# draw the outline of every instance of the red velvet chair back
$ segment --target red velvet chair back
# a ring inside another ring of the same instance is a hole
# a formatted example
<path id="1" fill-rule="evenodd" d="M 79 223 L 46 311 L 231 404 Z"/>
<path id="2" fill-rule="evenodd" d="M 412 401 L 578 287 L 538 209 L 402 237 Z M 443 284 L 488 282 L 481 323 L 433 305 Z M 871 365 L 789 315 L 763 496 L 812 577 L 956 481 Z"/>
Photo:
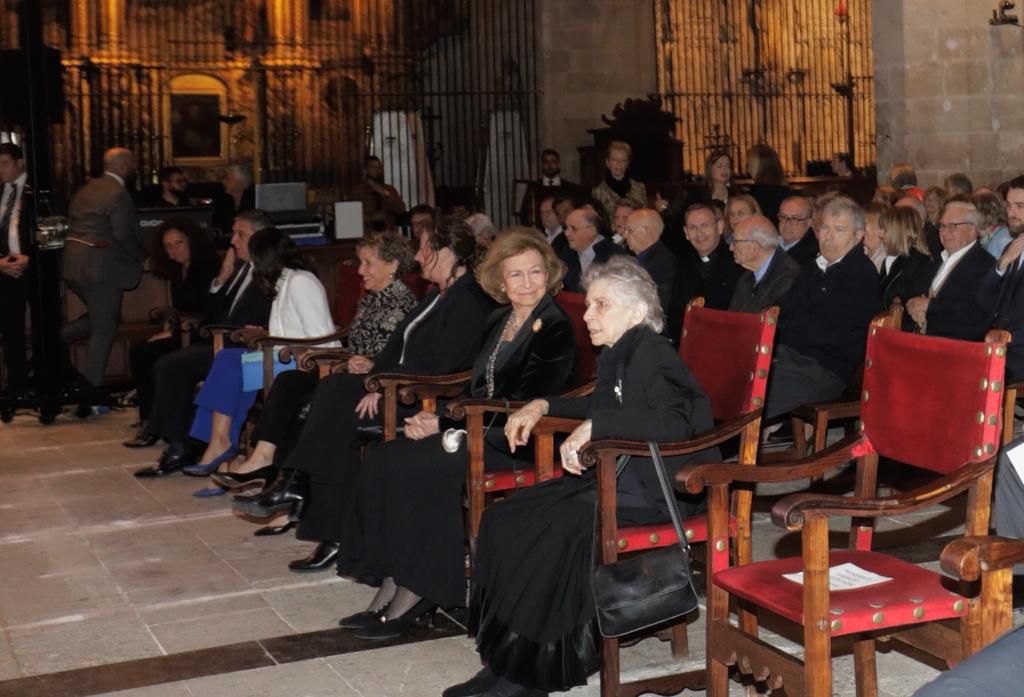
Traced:
<path id="1" fill-rule="evenodd" d="M 989 459 L 1000 445 L 1004 371 L 1007 339 L 1005 332 L 992 332 L 986 343 L 961 341 L 927 336 L 873 326 L 869 333 L 865 359 L 861 411 L 864 438 L 879 455 L 946 475 L 967 463 Z"/>
<path id="2" fill-rule="evenodd" d="M 743 414 L 763 407 L 778 315 L 778 308 L 770 308 L 760 313 L 743 313 L 703 308 L 703 298 L 697 298 L 687 306 L 680 345 L 679 353 L 711 401 L 712 413 L 716 421 L 726 423 L 736 419 Z"/>
<path id="3" fill-rule="evenodd" d="M 357 311 L 359 301 L 363 298 L 364 291 L 362 280 L 358 273 L 358 266 L 343 263 L 338 266 L 335 281 L 335 301 L 332 315 L 336 326 L 346 328 L 350 325 Z"/>
<path id="4" fill-rule="evenodd" d="M 576 346 L 574 386 L 582 385 L 593 379 L 596 374 L 597 358 L 598 353 L 591 343 L 589 335 L 583 318 L 586 308 L 584 294 L 566 291 L 562 290 L 555 297 L 555 301 L 571 320 L 573 327 Z"/>

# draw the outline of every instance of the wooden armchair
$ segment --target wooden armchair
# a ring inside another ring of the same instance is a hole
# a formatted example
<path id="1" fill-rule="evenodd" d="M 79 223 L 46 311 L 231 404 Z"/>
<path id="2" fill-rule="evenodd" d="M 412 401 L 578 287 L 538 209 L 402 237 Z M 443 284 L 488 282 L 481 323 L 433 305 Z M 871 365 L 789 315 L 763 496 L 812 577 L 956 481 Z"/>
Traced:
<path id="1" fill-rule="evenodd" d="M 773 307 L 759 314 L 730 312 L 703 308 L 703 300 L 698 298 L 687 307 L 681 339 L 680 354 L 710 398 L 717 427 L 688 441 L 659 444 L 665 457 L 696 453 L 739 437 L 739 467 L 750 468 L 756 463 L 762 413 L 779 309 Z M 617 440 L 592 442 L 580 456 L 585 465 L 597 466 L 598 536 L 601 564 L 613 563 L 621 553 L 629 553 L 675 544 L 679 540 L 671 523 L 618 529 L 616 518 L 616 460 L 620 454 L 648 456 L 647 443 Z M 626 684 L 619 683 L 619 638 L 602 640 L 601 697 L 626 697 L 650 691 L 667 694 L 701 686 L 704 677 L 678 674 Z M 733 491 L 729 531 L 736 536 L 736 555 L 746 561 L 751 557 L 750 526 L 751 489 Z M 683 520 L 684 533 L 691 544 L 706 541 L 708 530 L 706 515 L 698 515 Z M 686 623 L 680 622 L 671 627 L 673 654 L 680 658 L 687 654 Z M 750 631 L 756 631 L 755 619 L 750 615 Z"/>
<path id="2" fill-rule="evenodd" d="M 952 664 L 975 652 L 1011 625 L 1011 565 L 1024 558 L 1024 543 L 987 537 L 994 464 L 999 443 L 1006 332 L 992 332 L 987 343 L 964 342 L 923 336 L 873 326 L 868 339 L 861 404 L 862 430 L 812 456 L 787 464 L 746 467 L 734 465 L 696 465 L 683 468 L 678 479 L 691 494 L 708 489 L 711 550 L 708 582 L 707 689 L 712 697 L 729 695 L 728 673 L 731 666 L 793 696 L 824 697 L 832 694 L 831 645 L 834 638 L 852 635 L 858 697 L 877 696 L 874 641 L 892 638 Z M 729 542 L 730 486 L 796 480 L 815 476 L 857 460 L 856 488 L 853 496 L 831 496 L 809 493 L 786 496 L 776 504 L 771 514 L 776 524 L 802 534 L 802 554 L 798 557 L 752 562 L 742 558 L 730 568 Z M 966 532 L 942 551 L 941 566 L 951 577 L 870 549 L 875 518 L 913 512 L 963 493 L 967 494 Z M 743 613 L 764 609 L 801 627 L 804 650 L 803 661 L 762 640 L 743 623 Z M 878 497 L 876 483 L 879 457 L 929 470 L 939 475 L 934 482 L 895 496 Z M 850 590 L 829 590 L 829 569 L 848 562 L 893 580 Z M 829 550 L 829 521 L 832 516 L 851 516 L 848 549 Z M 739 626 L 730 622 L 730 604 L 736 600 L 741 610 Z M 803 586 L 781 576 L 803 571 Z"/>

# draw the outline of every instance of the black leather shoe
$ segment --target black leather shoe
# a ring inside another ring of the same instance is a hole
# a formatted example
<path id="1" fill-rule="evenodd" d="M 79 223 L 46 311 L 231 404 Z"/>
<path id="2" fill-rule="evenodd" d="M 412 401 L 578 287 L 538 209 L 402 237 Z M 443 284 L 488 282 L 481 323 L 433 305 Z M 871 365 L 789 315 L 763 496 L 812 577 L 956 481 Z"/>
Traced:
<path id="1" fill-rule="evenodd" d="M 245 487 L 250 484 L 259 483 L 263 485 L 274 477 L 275 465 L 268 465 L 247 473 L 227 472 L 214 471 L 210 476 L 213 481 L 225 488 L 233 489 Z"/>
<path id="2" fill-rule="evenodd" d="M 300 520 L 308 495 L 307 473 L 291 469 L 282 471 L 272 485 L 255 496 L 238 495 L 233 498 L 233 506 L 242 513 L 258 518 L 266 518 L 288 510 L 290 520 Z"/>
<path id="3" fill-rule="evenodd" d="M 369 610 L 356 613 L 340 619 L 338 623 L 340 627 L 348 629 L 362 629 L 376 623 L 381 622 L 380 618 L 387 608 L 387 604 L 384 607 L 374 611 Z"/>
<path id="4" fill-rule="evenodd" d="M 176 443 L 172 443 L 162 454 L 158 462 L 155 466 L 136 471 L 133 476 L 144 479 L 165 477 L 183 468 L 196 462 L 198 455 L 195 451 L 187 446 Z"/>
<path id="5" fill-rule="evenodd" d="M 434 623 L 434 616 L 437 610 L 437 605 L 425 599 L 421 599 L 415 605 L 400 616 L 387 620 L 385 615 L 379 616 L 377 621 L 354 631 L 354 636 L 362 639 L 375 640 L 385 640 L 399 637 L 404 635 L 416 624 L 425 618 L 428 625 L 432 627 Z"/>
<path id="6" fill-rule="evenodd" d="M 257 529 L 253 534 L 258 537 L 273 536 L 284 534 L 292 530 L 297 524 L 297 523 L 290 521 L 282 526 L 268 526 Z"/>
<path id="7" fill-rule="evenodd" d="M 340 548 L 340 544 L 333 542 L 320 542 L 310 555 L 300 560 L 291 561 L 288 565 L 290 570 L 299 573 L 316 572 L 329 569 L 338 556 Z"/>
<path id="8" fill-rule="evenodd" d="M 158 436 L 147 432 L 148 422 L 141 422 L 135 435 L 133 438 L 123 442 L 122 445 L 129 448 L 144 448 L 153 446 L 159 440 Z"/>
<path id="9" fill-rule="evenodd" d="M 484 694 L 497 683 L 498 679 L 493 673 L 488 666 L 485 666 L 475 675 L 467 681 L 449 687 L 443 691 L 442 697 L 480 697 Z"/>

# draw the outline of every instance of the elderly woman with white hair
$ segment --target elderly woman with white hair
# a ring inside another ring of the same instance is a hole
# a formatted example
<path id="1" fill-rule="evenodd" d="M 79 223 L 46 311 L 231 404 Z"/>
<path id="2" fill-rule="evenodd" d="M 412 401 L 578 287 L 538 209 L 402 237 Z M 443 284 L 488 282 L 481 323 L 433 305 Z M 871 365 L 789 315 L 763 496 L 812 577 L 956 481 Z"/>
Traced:
<path id="1" fill-rule="evenodd" d="M 596 387 L 590 397 L 534 399 L 508 419 L 504 432 L 511 448 L 523 447 L 543 414 L 584 420 L 561 445 L 562 466 L 568 475 L 519 492 L 486 510 L 483 518 L 472 578 L 469 624 L 485 667 L 469 681 L 446 689 L 445 697 L 480 695 L 487 697 L 533 697 L 583 684 L 600 665 L 599 637 L 590 582 L 593 563 L 596 475 L 582 464 L 578 454 L 590 440 L 617 438 L 657 441 L 682 441 L 713 427 L 709 400 L 667 339 L 660 335 L 664 320 L 653 281 L 634 259 L 617 255 L 604 264 L 594 263 L 585 274 L 587 312 L 584 316 L 593 344 L 606 347 L 599 358 Z M 704 504 L 697 496 L 664 501 L 650 458 L 633 457 L 617 479 L 617 518 L 621 525 L 651 524 L 670 520 L 668 505 L 676 505 L 684 516 L 697 512 Z M 667 458 L 666 465 L 671 477 L 684 462 L 715 461 L 719 456 L 716 448 L 685 458 Z"/>

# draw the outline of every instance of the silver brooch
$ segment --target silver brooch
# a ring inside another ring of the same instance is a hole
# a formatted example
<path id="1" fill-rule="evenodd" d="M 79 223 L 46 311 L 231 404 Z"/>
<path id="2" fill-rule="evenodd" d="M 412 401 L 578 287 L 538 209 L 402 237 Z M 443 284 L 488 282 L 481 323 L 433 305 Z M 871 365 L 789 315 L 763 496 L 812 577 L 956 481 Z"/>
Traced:
<path id="1" fill-rule="evenodd" d="M 617 403 L 621 405 L 623 401 L 622 390 L 622 380 L 618 379 L 614 388 L 614 392 Z"/>

